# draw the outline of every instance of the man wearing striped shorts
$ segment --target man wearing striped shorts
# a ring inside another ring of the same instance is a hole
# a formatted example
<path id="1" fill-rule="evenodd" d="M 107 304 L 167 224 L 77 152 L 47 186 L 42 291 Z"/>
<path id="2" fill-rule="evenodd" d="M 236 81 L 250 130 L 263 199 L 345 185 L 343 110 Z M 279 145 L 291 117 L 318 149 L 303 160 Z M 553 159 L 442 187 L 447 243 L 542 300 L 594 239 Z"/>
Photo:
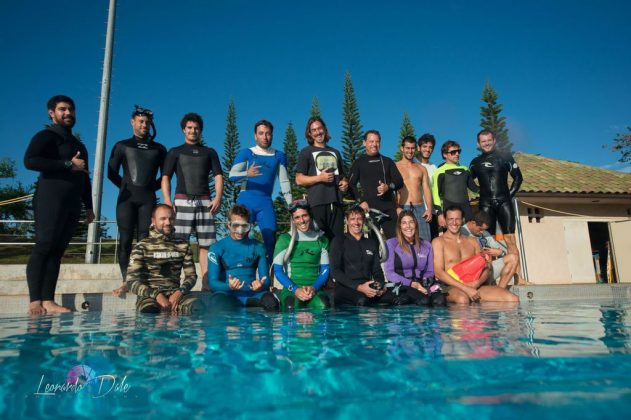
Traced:
<path id="1" fill-rule="evenodd" d="M 164 203 L 173 207 L 176 213 L 175 220 L 175 237 L 188 241 L 193 228 L 196 233 L 199 246 L 199 258 L 202 275 L 202 290 L 208 290 L 207 270 L 208 264 L 208 248 L 216 239 L 214 216 L 220 209 L 223 186 L 222 168 L 215 150 L 200 144 L 201 135 L 203 128 L 203 120 L 198 114 L 189 113 L 182 118 L 181 125 L 185 138 L 185 143 L 170 150 L 166 156 L 162 175 L 162 191 Z M 171 179 L 174 172 L 177 178 L 174 203 L 171 199 Z M 214 177 L 214 198 L 212 198 L 209 186 L 210 177 Z"/>

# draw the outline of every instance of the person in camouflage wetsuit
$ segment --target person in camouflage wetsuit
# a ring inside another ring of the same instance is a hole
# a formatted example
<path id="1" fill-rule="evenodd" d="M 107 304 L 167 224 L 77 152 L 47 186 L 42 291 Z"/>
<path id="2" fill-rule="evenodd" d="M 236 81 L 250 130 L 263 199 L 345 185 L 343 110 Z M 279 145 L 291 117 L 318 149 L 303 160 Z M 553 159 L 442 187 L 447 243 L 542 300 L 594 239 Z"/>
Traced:
<path id="1" fill-rule="evenodd" d="M 149 313 L 158 313 L 162 311 L 168 311 L 179 314 L 186 314 L 197 313 L 203 310 L 202 302 L 190 291 L 196 283 L 197 277 L 190 247 L 189 242 L 172 237 L 174 216 L 171 207 L 163 204 L 155 208 L 152 216 L 149 236 L 136 244 L 131 254 L 127 275 L 127 286 L 130 291 L 138 296 L 136 305 L 138 312 Z M 185 275 L 184 281 L 180 284 L 180 275 L 183 268 Z"/>

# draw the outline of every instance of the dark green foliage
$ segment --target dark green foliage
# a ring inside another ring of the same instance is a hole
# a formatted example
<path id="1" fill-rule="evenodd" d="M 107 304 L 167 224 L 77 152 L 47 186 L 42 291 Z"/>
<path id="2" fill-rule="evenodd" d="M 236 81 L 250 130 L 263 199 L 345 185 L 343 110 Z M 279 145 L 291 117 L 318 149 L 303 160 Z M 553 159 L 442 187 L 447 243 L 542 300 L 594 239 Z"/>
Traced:
<path id="1" fill-rule="evenodd" d="M 289 122 L 285 135 L 283 150 L 287 157 L 287 167 L 289 178 L 291 183 L 292 197 L 295 199 L 303 197 L 306 192 L 304 188 L 296 185 L 295 181 L 297 160 L 299 152 L 296 133 L 292 123 Z M 287 209 L 287 205 L 280 192 L 274 201 L 274 208 L 276 215 L 279 233 L 285 232 L 289 230 L 290 215 Z"/>
<path id="2" fill-rule="evenodd" d="M 403 156 L 400 149 L 401 141 L 406 137 L 410 136 L 416 138 L 415 131 L 411 121 L 408 113 L 404 112 L 401 125 L 399 141 L 396 146 L 396 151 L 393 159 L 395 162 L 401 160 Z"/>
<path id="3" fill-rule="evenodd" d="M 237 154 L 241 147 L 236 122 L 236 111 L 234 101 L 230 99 L 228 106 L 226 121 L 226 127 L 224 145 L 224 153 L 222 161 L 222 165 L 224 182 L 224 188 L 220 211 L 217 216 L 218 222 L 226 222 L 228 213 L 230 209 L 236 202 L 239 191 L 238 185 L 229 181 L 228 176 Z M 228 235 L 228 231 L 224 223 L 219 223 L 217 229 L 219 237 L 223 237 Z"/>
<path id="4" fill-rule="evenodd" d="M 310 117 L 315 118 L 321 118 L 321 115 L 319 105 L 319 101 L 318 99 L 315 95 L 312 99 L 311 109 L 310 113 Z"/>
<path id="5" fill-rule="evenodd" d="M 347 174 L 353 162 L 364 153 L 362 140 L 363 134 L 357 102 L 350 74 L 347 70 L 345 75 L 344 88 L 343 115 L 343 131 L 341 139 L 342 145 L 342 156 Z"/>
<path id="6" fill-rule="evenodd" d="M 502 112 L 503 106 L 497 103 L 497 94 L 489 82 L 487 81 L 483 90 L 482 97 L 482 101 L 486 103 L 486 105 L 480 108 L 481 117 L 480 125 L 482 129 L 489 130 L 493 132 L 497 141 L 497 148 L 502 151 L 508 152 L 512 152 L 512 144 L 509 139 L 508 130 L 506 127 L 506 118 L 499 115 Z"/>
<path id="7" fill-rule="evenodd" d="M 631 127 L 627 127 L 628 132 L 623 134 L 619 133 L 615 139 L 612 148 L 615 152 L 620 152 L 620 156 L 619 161 L 625 163 L 631 162 Z"/>

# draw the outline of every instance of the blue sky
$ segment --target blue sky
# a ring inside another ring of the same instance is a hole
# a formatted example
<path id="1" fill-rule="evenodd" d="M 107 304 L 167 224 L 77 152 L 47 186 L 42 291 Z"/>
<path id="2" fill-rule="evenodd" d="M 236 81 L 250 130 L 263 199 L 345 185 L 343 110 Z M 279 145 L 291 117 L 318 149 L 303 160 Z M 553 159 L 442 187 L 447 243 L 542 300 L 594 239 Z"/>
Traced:
<path id="1" fill-rule="evenodd" d="M 129 114 L 136 103 L 155 111 L 159 142 L 170 148 L 183 142 L 178 119 L 191 110 L 205 117 L 204 139 L 221 153 L 228 100 L 234 98 L 241 144 L 252 143 L 253 122 L 266 117 L 276 126 L 275 145 L 281 148 L 285 129 L 290 120 L 295 125 L 301 146 L 307 143 L 301 138 L 314 95 L 333 136 L 332 146 L 340 147 L 344 72 L 351 73 L 364 129 L 376 128 L 382 132 L 384 153 L 394 155 L 403 113 L 408 111 L 418 134 L 431 131 L 441 143 L 450 138 L 462 143 L 464 164 L 475 156 L 475 134 L 479 129 L 480 95 L 488 79 L 498 92 L 515 150 L 628 171 L 628 167 L 615 164 L 618 156 L 602 147 L 631 124 L 631 53 L 630 1 L 392 1 L 386 8 L 383 1 L 310 2 L 271 1 L 118 1 L 106 155 L 116 141 L 130 136 Z M 14 158 L 19 164 L 18 177 L 27 183 L 38 175 L 21 167 L 24 150 L 33 134 L 47 122 L 45 103 L 52 94 L 65 93 L 77 101 L 77 126 L 94 160 L 108 1 L 25 1 L 4 3 L 0 21 L 0 59 L 2 100 L 0 104 L 0 155 Z M 106 178 L 104 182 L 103 215 L 113 220 L 117 191 Z"/>

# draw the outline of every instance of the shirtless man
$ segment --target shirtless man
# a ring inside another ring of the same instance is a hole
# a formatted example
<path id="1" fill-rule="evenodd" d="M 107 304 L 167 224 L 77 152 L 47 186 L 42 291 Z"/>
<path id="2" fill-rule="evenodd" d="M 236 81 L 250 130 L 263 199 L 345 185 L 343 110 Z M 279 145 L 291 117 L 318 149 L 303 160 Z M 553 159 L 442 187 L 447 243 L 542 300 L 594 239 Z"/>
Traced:
<path id="1" fill-rule="evenodd" d="M 434 254 L 434 262 L 435 276 L 447 286 L 447 302 L 466 304 L 473 302 L 518 302 L 519 300 L 517 296 L 503 288 L 496 286 L 483 285 L 486 281 L 491 272 L 490 265 L 488 264 L 477 281 L 467 284 L 461 283 L 450 275 L 447 270 L 463 260 L 481 252 L 480 244 L 474 238 L 461 235 L 460 231 L 463 221 L 463 212 L 458 206 L 450 206 L 445 211 L 445 215 L 447 230 L 442 236 L 436 238 L 431 242 Z"/>
<path id="2" fill-rule="evenodd" d="M 399 207 L 396 212 L 399 213 L 403 210 L 409 210 L 413 212 L 418 224 L 420 236 L 423 240 L 431 241 L 431 235 L 429 223 L 432 218 L 432 201 L 428 173 L 425 167 L 415 160 L 415 155 L 417 151 L 416 140 L 414 137 L 408 136 L 402 140 L 400 148 L 402 155 L 402 159 L 395 163 L 403 178 L 404 185 L 398 192 L 398 199 Z"/>

